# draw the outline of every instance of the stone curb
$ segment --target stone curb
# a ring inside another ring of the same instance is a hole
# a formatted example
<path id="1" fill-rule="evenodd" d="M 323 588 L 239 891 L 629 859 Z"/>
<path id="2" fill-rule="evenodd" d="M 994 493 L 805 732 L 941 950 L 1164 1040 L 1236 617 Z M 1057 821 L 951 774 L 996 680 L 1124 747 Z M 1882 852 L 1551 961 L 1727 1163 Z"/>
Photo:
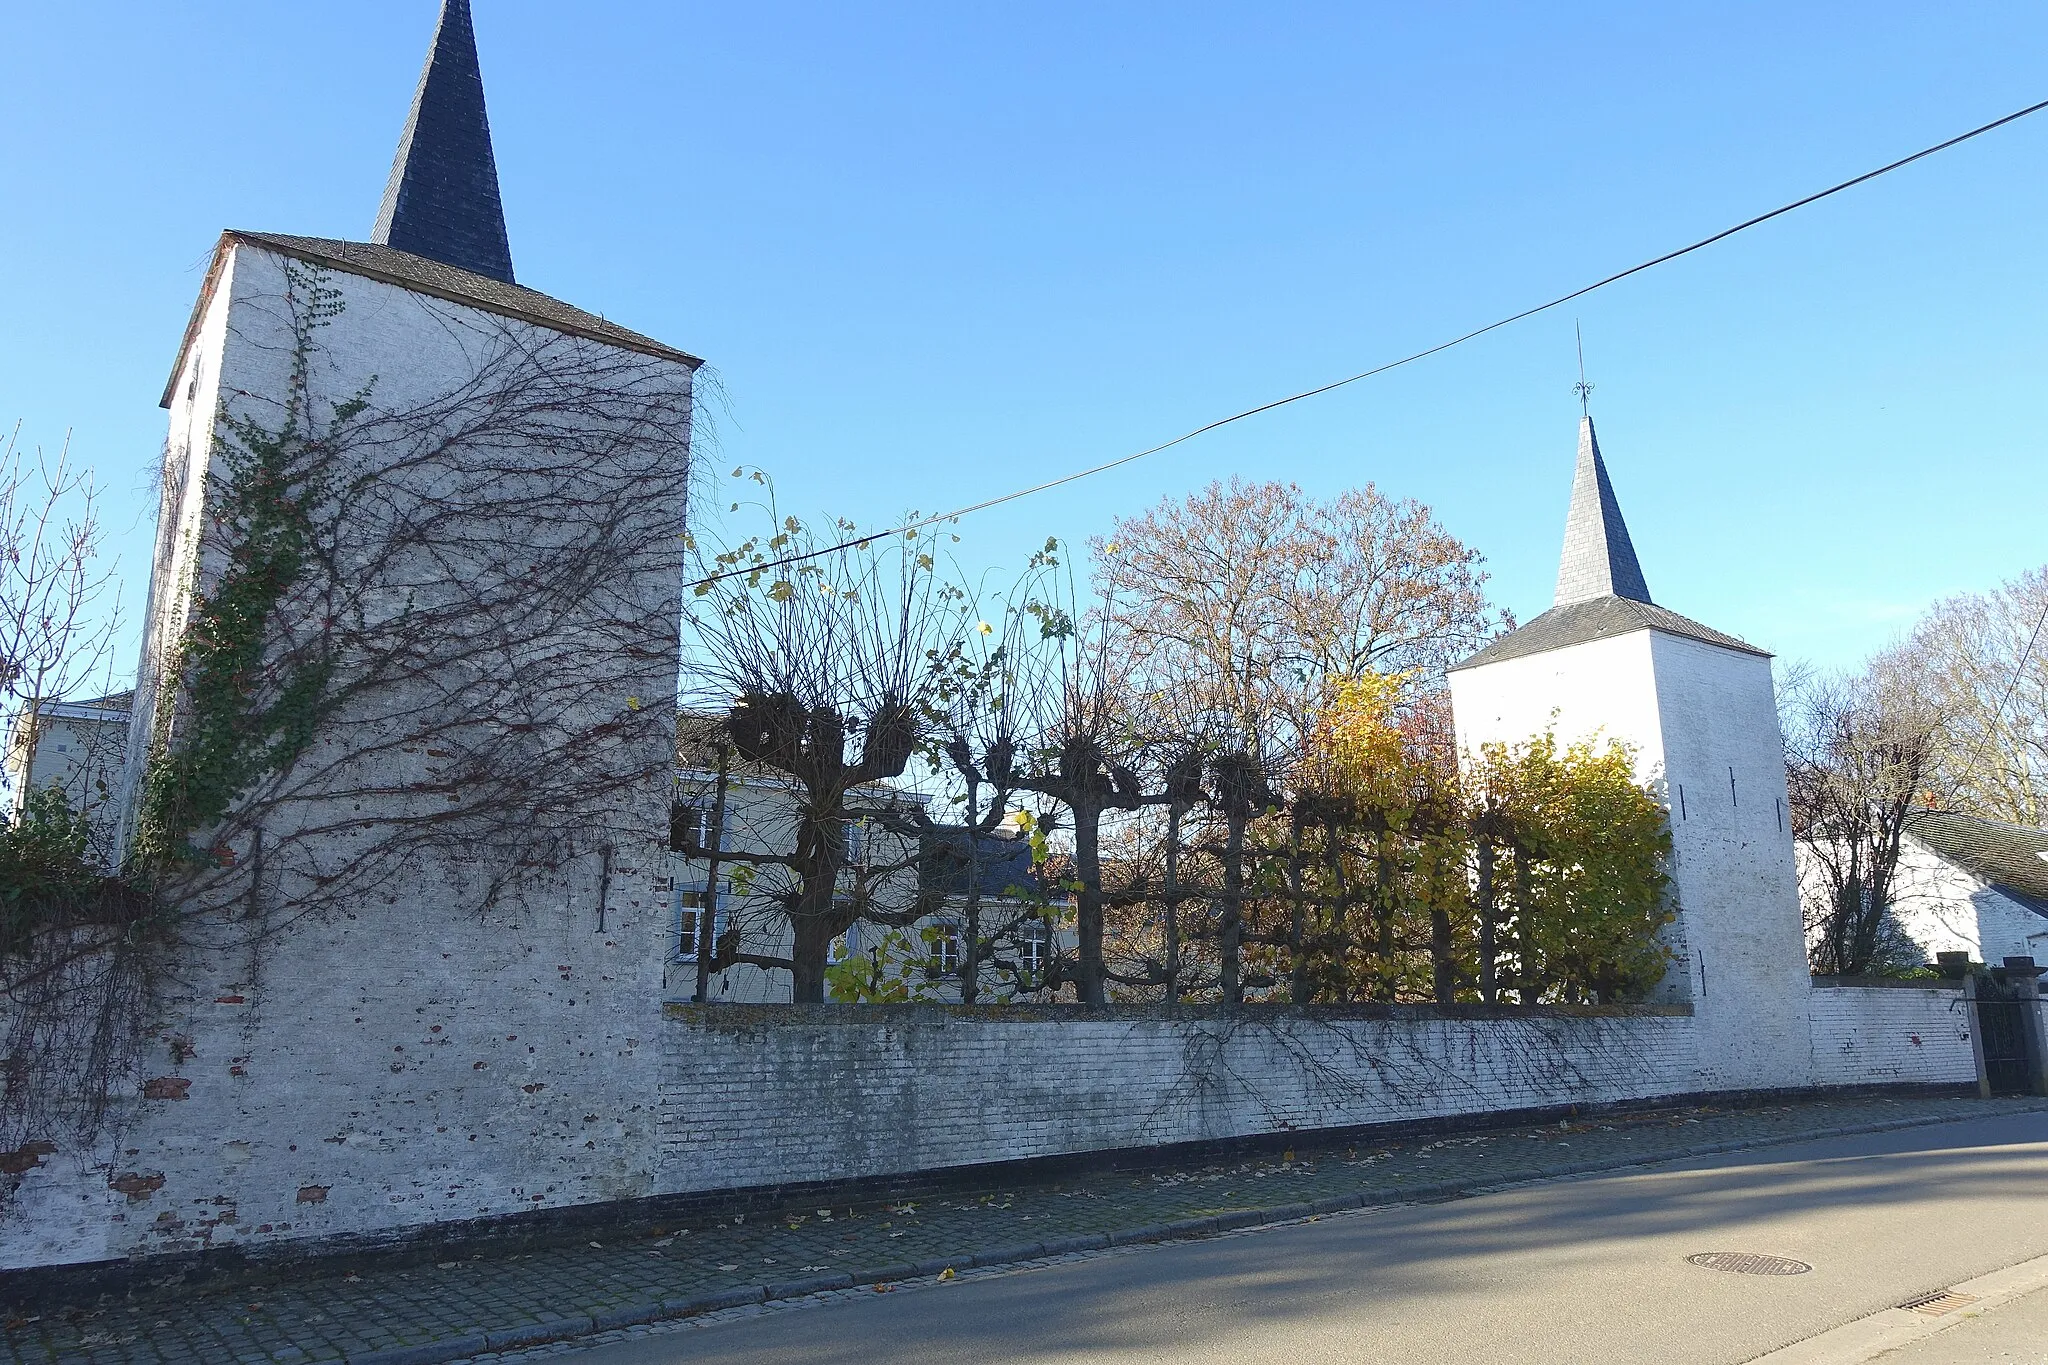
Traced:
<path id="1" fill-rule="evenodd" d="M 1387 1191 L 1385 1196 L 1341 1195 L 1303 1203 L 1238 1210 L 1220 1215 L 1001 1248 L 780 1283 L 730 1289 L 688 1299 L 668 1299 L 420 1345 L 347 1355 L 345 1365 L 446 1365 L 489 1352 L 549 1344 L 648 1323 L 686 1318 L 726 1309 L 862 1285 L 932 1277 L 948 1270 L 990 1267 L 1133 1244 L 1188 1240 L 1252 1227 L 1273 1226 L 1346 1211 L 1442 1201 L 1482 1192 L 1600 1172 L 1613 1172 L 1747 1150 L 1938 1125 L 1958 1121 L 1955 1116 L 1929 1116 L 1690 1146 L 1629 1161 L 1587 1161 L 1546 1167 L 1491 1184 L 1451 1181 Z"/>

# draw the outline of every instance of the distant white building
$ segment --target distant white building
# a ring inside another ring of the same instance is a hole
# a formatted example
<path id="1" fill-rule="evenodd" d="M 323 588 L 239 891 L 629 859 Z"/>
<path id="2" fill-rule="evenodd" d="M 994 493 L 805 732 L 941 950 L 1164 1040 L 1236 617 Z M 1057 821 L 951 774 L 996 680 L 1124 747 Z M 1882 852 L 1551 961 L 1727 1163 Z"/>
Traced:
<path id="1" fill-rule="evenodd" d="M 2027 956 L 2048 962 L 2048 831 L 1948 811 L 1924 810 L 1909 815 L 1895 885 L 1893 912 L 1900 927 L 1924 949 L 1931 963 L 1939 952 L 1967 952 L 1972 960 L 1994 964 L 2009 956 Z"/>
<path id="2" fill-rule="evenodd" d="M 92 816 L 98 857 L 111 864 L 116 803 L 125 761 L 133 693 L 126 691 L 79 702 L 50 701 L 28 704 L 16 718 L 6 747 L 7 817 L 17 818 L 32 792 L 53 788 L 61 791 L 72 809 Z"/>

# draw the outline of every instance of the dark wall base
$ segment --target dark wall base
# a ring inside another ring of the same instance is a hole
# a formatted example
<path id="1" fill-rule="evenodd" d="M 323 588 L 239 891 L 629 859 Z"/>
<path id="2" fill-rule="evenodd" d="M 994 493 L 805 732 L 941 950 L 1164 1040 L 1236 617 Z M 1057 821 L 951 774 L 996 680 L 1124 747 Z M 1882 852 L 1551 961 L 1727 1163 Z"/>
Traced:
<path id="1" fill-rule="evenodd" d="M 1695 1092 L 1596 1105 L 1557 1105 L 1336 1128 L 1284 1130 L 1221 1140 L 1093 1151 L 873 1177 L 673 1194 L 431 1224 L 391 1234 L 282 1241 L 256 1248 L 226 1247 L 140 1259 L 102 1261 L 0 1272 L 0 1309 L 92 1303 L 167 1286 L 255 1285 L 294 1275 L 397 1269 L 449 1259 L 451 1253 L 501 1255 L 588 1239 L 598 1231 L 617 1237 L 649 1236 L 731 1218 L 820 1205 L 862 1207 L 926 1197 L 1055 1182 L 1065 1176 L 1109 1170 L 1137 1171 L 1276 1152 L 1525 1126 L 1585 1115 L 1650 1112 L 1704 1105 L 1753 1107 L 1790 1100 L 1867 1095 L 1975 1096 L 1978 1087 L 1968 1083 Z"/>

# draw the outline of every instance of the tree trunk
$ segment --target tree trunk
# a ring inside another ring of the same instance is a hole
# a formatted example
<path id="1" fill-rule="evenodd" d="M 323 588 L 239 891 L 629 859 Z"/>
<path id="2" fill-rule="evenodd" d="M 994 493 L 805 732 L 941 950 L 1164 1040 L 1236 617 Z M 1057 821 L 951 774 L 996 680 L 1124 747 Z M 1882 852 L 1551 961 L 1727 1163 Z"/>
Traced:
<path id="1" fill-rule="evenodd" d="M 1234 1005 L 1243 1004 L 1244 998 L 1241 970 L 1241 949 L 1243 937 L 1243 844 L 1247 817 L 1242 811 L 1233 808 L 1227 812 L 1227 836 L 1223 864 L 1223 889 L 1220 943 L 1220 985 L 1225 1002 Z"/>
<path id="2" fill-rule="evenodd" d="M 792 918 L 792 998 L 795 1003 L 823 1003 L 830 944 L 843 927 L 835 910 L 838 877 L 846 838 L 842 819 L 836 815 L 822 817 L 813 812 L 804 815 L 796 849 L 800 873 L 800 889 Z"/>
<path id="3" fill-rule="evenodd" d="M 1103 914 L 1099 849 L 1099 823 L 1102 809 L 1091 801 L 1069 802 L 1074 822 L 1076 870 L 1080 887 L 1076 894 L 1079 947 L 1078 996 L 1083 1004 L 1106 1004 L 1105 969 L 1103 954 Z"/>
<path id="4" fill-rule="evenodd" d="M 1432 896 L 1431 921 L 1431 951 L 1433 996 L 1437 1005 L 1449 1005 L 1455 1002 L 1457 983 L 1456 965 L 1453 954 L 1452 928 L 1449 914 L 1443 903 L 1443 888 L 1439 885 Z"/>
<path id="5" fill-rule="evenodd" d="M 1164 877 L 1164 949 L 1165 999 L 1169 1004 L 1178 1002 L 1180 989 L 1180 937 L 1178 919 L 1180 896 L 1179 870 L 1181 807 L 1177 802 L 1168 807 L 1167 841 Z"/>
<path id="6" fill-rule="evenodd" d="M 1303 886 L 1303 819 L 1298 807 L 1290 823 L 1290 839 L 1286 872 L 1291 905 L 1290 939 L 1290 993 L 1294 1004 L 1308 1004 L 1312 993 L 1305 945 L 1307 912 Z"/>
<path id="7" fill-rule="evenodd" d="M 1377 968 L 1374 994 L 1380 1001 L 1391 1002 L 1395 999 L 1397 972 L 1395 959 L 1394 902 L 1396 891 L 1390 858 L 1384 847 L 1385 835 L 1380 835 L 1381 845 L 1375 859 L 1374 910 L 1377 930 L 1376 957 Z"/>
<path id="8" fill-rule="evenodd" d="M 1515 977 L 1518 1001 L 1523 1004 L 1536 1004 L 1540 996 L 1540 983 L 1535 966 L 1535 955 L 1532 932 L 1532 914 L 1530 906 L 1530 869 L 1526 851 L 1517 846 L 1512 849 L 1513 887 L 1517 952 L 1517 969 Z"/>
<path id="9" fill-rule="evenodd" d="M 716 949 L 716 922 L 719 901 L 718 880 L 729 785 L 731 749 L 721 743 L 718 747 L 719 763 L 709 838 L 706 884 L 700 896 L 695 999 L 699 1003 L 707 1003 L 712 962 Z"/>
<path id="10" fill-rule="evenodd" d="M 828 964 L 830 944 L 835 936 L 827 917 L 800 914 L 794 921 L 792 1000 L 800 1004 L 815 1004 L 824 1002 L 825 971 Z"/>
<path id="11" fill-rule="evenodd" d="M 1495 873 L 1496 851 L 1490 838 L 1480 837 L 1477 847 L 1476 899 L 1479 916 L 1479 983 L 1482 1003 L 1490 1006 L 1498 1003 L 1496 932 L 1497 924 Z"/>
<path id="12" fill-rule="evenodd" d="M 963 919 L 960 977 L 960 998 L 963 1005 L 977 1004 L 981 945 L 980 884 L 979 784 L 970 778 L 967 785 L 966 827 L 967 847 L 967 882 Z"/>

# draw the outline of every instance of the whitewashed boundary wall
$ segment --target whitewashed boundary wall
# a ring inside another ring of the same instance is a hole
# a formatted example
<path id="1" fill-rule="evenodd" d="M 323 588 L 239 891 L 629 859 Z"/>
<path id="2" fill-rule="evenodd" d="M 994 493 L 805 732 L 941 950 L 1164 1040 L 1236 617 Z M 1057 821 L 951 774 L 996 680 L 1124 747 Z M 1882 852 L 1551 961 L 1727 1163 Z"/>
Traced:
<path id="1" fill-rule="evenodd" d="M 1974 1021 L 1958 987 L 1818 986 L 1812 991 L 1809 1016 L 1815 1085 L 1830 1086 L 1914 1084 L 1966 1084 L 1976 1081 L 1977 1069 L 1971 1039 Z"/>
<path id="2" fill-rule="evenodd" d="M 659 1185 L 669 1193 L 893 1175 L 990 1162 L 1571 1105 L 1598 1105 L 1724 1091 L 1729 1075 L 1798 1073 L 1810 1087 L 1971 1083 L 1976 1073 L 1958 990 L 1855 988 L 1814 989 L 1810 1031 L 1787 1062 L 1775 1032 L 1753 1038 L 1754 1056 L 1704 1055 L 1698 1021 L 1684 1006 L 1630 1011 L 1446 1012 L 1427 1008 L 1252 1010 L 1238 1016 L 1121 1008 L 1085 1018 L 924 1008 L 670 1006 L 664 1050 Z"/>
<path id="3" fill-rule="evenodd" d="M 1697 1090 L 1695 1023 L 1684 1008 L 1602 1014 L 1543 1011 L 1526 1016 L 1450 1018 L 1424 1007 L 1372 1011 L 1251 1009 L 1239 1015 L 1132 1007 L 1085 1017 L 1018 1010 L 971 1014 L 940 1007 L 670 1006 L 662 1098 L 660 1184 L 678 1192 L 879 1176 L 1040 1157 L 1575 1104 L 1593 1105 Z"/>
<path id="4" fill-rule="evenodd" d="M 392 945 L 394 924 L 380 915 L 310 934 L 273 966 L 302 985 L 254 999 L 229 979 L 194 992 L 188 1059 L 160 1086 L 112 1166 L 59 1153 L 25 1175 L 0 1233 L 0 1269 L 138 1257 L 168 1252 L 397 1236 L 433 1223 L 646 1197 L 902 1175 L 998 1162 L 1570 1105 L 1592 1106 L 1714 1092 L 1744 1058 L 1702 1056 L 1698 1023 L 1687 1007 L 1494 1013 L 1413 1007 L 1217 1010 L 1122 1007 L 1082 1016 L 1069 1009 L 908 1006 L 674 1006 L 652 1019 L 642 1007 L 657 986 L 631 936 L 591 936 L 573 915 L 543 933 L 501 922 L 437 927 L 431 955 Z M 1957 990 L 1848 986 L 1813 990 L 1807 1086 L 1968 1085 L 1976 1072 Z M 1747 1064 L 1773 1076 L 1785 1069 L 1768 1034 Z"/>

